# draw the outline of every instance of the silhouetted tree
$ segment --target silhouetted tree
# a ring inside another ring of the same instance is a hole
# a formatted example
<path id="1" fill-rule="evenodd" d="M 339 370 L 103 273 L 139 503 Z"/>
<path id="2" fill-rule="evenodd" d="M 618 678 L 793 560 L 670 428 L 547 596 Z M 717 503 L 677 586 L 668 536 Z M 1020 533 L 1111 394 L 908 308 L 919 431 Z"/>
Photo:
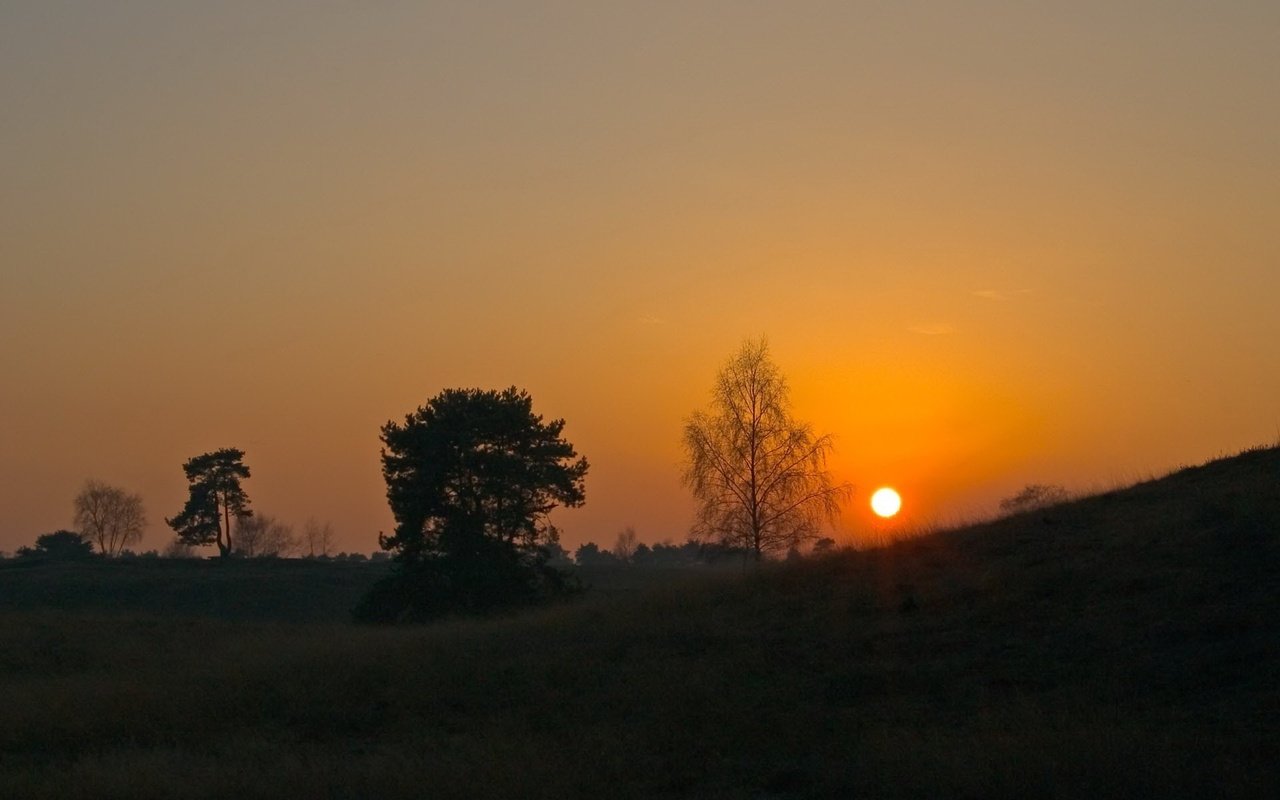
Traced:
<path id="1" fill-rule="evenodd" d="M 621 562 L 626 563 L 631 561 L 637 546 L 637 536 L 636 532 L 632 526 L 626 526 L 618 535 L 612 550 L 613 555 Z"/>
<path id="2" fill-rule="evenodd" d="M 175 517 L 166 519 L 166 523 L 175 530 L 179 539 L 189 546 L 216 544 L 221 557 L 228 557 L 234 550 L 232 538 L 232 518 L 242 520 L 252 515 L 248 497 L 239 483 L 250 476 L 250 470 L 242 461 L 245 452 L 234 448 L 224 448 L 192 458 L 182 466 L 189 483 L 189 497 L 182 511 Z"/>
<path id="3" fill-rule="evenodd" d="M 710 560 L 705 553 L 705 548 L 704 544 L 692 538 L 688 538 L 684 544 L 677 547 L 680 559 L 688 563 L 698 563 Z"/>
<path id="4" fill-rule="evenodd" d="M 250 558 L 266 558 L 290 555 L 297 549 L 299 542 L 293 533 L 292 527 L 270 516 L 263 514 L 257 514 L 253 516 L 241 518 L 236 526 L 236 543 L 234 552 L 240 556 Z"/>
<path id="5" fill-rule="evenodd" d="M 141 496 L 128 493 L 124 490 L 95 480 L 88 480 L 74 500 L 74 522 L 82 535 L 97 545 L 98 552 L 106 556 L 119 555 L 127 545 L 141 541 L 146 522 Z"/>
<path id="6" fill-rule="evenodd" d="M 698 555 L 699 561 L 708 564 L 713 564 L 733 558 L 743 558 L 750 555 L 751 551 L 741 546 L 717 541 L 699 542 Z"/>
<path id="7" fill-rule="evenodd" d="M 530 395 L 513 387 L 500 392 L 475 389 L 446 389 L 399 423 L 389 422 L 382 428 L 382 459 L 388 499 L 397 524 L 393 536 L 379 536 L 382 548 L 396 552 L 393 573 L 375 587 L 356 610 L 357 618 L 369 621 L 421 620 L 452 611 L 472 612 L 533 602 L 571 589 L 566 575 L 547 565 L 548 546 L 557 540 L 557 532 L 545 519 L 555 506 L 580 506 L 584 501 L 584 479 L 589 466 L 561 436 L 564 420 L 545 421 L 533 413 Z"/>
<path id="8" fill-rule="evenodd" d="M 610 550 L 602 550 L 593 542 L 585 542 L 577 548 L 574 555 L 574 561 L 579 566 L 593 567 L 612 566 L 617 566 L 619 563 L 615 555 Z"/>
<path id="9" fill-rule="evenodd" d="M 561 544 L 558 540 L 558 530 L 556 540 L 545 543 L 543 546 L 546 552 L 546 563 L 550 566 L 558 568 L 570 567 L 574 564 L 571 555 Z"/>
<path id="10" fill-rule="evenodd" d="M 1025 512 L 1064 502 L 1069 498 L 1066 489 L 1058 485 L 1028 484 L 1019 493 L 1001 501 L 1000 506 L 1001 510 L 1009 514 Z"/>
<path id="11" fill-rule="evenodd" d="M 18 557 L 31 558 L 42 558 L 52 560 L 81 560 L 94 557 L 93 543 L 78 532 L 66 530 L 61 530 L 37 536 L 33 548 L 19 548 Z"/>
<path id="12" fill-rule="evenodd" d="M 697 542 L 690 542 L 691 548 L 667 541 L 653 545 L 643 562 L 656 566 L 670 567 L 695 565 L 699 560 L 699 552 L 700 548 Z M 637 561 L 641 561 L 640 548 L 637 548 Z"/>
<path id="13" fill-rule="evenodd" d="M 630 563 L 637 566 L 654 566 L 654 550 L 645 543 L 639 543 L 635 547 L 629 560 Z"/>
<path id="14" fill-rule="evenodd" d="M 327 522 L 321 524 L 314 519 L 310 518 L 304 523 L 302 538 L 303 544 L 309 557 L 327 556 L 333 548 L 333 542 L 334 536 L 331 524 Z"/>
<path id="15" fill-rule="evenodd" d="M 817 540 L 814 544 L 812 553 L 815 555 L 823 555 L 834 551 L 836 544 L 835 540 L 829 537 L 824 537 Z"/>
<path id="16" fill-rule="evenodd" d="M 770 358 L 765 340 L 746 342 L 718 374 L 710 413 L 697 412 L 687 421 L 683 438 L 688 461 L 683 479 L 699 502 L 694 534 L 748 551 L 757 561 L 766 553 L 782 551 L 800 542 L 817 536 L 823 522 L 832 519 L 839 513 L 840 502 L 851 494 L 851 485 L 834 483 L 826 468 L 826 459 L 833 446 L 830 435 L 815 436 L 810 427 L 792 418 L 786 381 Z"/>

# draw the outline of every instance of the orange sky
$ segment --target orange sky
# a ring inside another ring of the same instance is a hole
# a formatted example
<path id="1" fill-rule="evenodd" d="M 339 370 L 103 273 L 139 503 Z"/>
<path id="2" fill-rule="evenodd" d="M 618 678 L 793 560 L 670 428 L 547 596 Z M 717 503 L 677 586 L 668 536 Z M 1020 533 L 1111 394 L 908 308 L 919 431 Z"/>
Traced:
<path id="1" fill-rule="evenodd" d="M 524 387 L 592 463 L 585 508 L 557 516 L 570 547 L 588 539 L 607 544 L 628 524 L 646 541 L 684 538 L 692 506 L 679 481 L 681 420 L 705 402 L 717 369 L 745 338 L 765 334 L 792 387 L 797 414 L 837 436 L 836 471 L 859 488 L 841 537 L 867 529 L 870 489 L 898 485 L 913 525 L 981 516 L 1028 481 L 1096 489 L 1280 436 L 1280 48 L 1280 9 L 1273 3 L 384 3 L 13 3 L 0 13 L 0 419 L 0 551 L 70 523 L 72 496 L 89 476 L 142 493 L 152 521 L 142 548 L 163 547 L 186 492 L 180 463 L 217 446 L 246 449 L 254 508 L 299 525 L 309 516 L 333 522 L 342 548 L 368 552 L 391 523 L 378 466 L 378 428 L 448 386 Z"/>

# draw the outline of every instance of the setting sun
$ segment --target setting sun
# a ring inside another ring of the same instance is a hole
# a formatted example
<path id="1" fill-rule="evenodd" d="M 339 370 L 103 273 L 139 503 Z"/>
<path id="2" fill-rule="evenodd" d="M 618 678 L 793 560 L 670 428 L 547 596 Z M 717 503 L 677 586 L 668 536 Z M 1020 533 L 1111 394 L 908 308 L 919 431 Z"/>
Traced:
<path id="1" fill-rule="evenodd" d="M 877 490 L 872 496 L 870 502 L 873 511 L 880 517 L 888 518 L 897 514 L 901 507 L 901 496 L 892 488 L 885 487 Z"/>

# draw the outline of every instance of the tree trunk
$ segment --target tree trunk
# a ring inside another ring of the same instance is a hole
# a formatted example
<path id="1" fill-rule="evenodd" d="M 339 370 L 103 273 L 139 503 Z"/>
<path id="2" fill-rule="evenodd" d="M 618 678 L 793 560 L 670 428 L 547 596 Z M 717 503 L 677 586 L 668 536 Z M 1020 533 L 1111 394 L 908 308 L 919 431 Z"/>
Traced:
<path id="1" fill-rule="evenodd" d="M 219 543 L 220 557 L 225 558 L 229 557 L 232 548 L 231 529 L 229 509 L 229 505 L 224 495 L 223 502 L 223 514 L 225 529 L 225 547 L 222 541 L 222 536 L 219 537 Z"/>

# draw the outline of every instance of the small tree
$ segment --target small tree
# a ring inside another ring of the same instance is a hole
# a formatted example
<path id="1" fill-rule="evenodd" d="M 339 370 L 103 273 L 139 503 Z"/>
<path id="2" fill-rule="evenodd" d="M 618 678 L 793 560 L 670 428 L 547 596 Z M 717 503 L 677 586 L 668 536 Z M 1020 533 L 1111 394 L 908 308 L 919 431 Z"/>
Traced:
<path id="1" fill-rule="evenodd" d="M 42 558 L 52 560 L 82 560 L 94 557 L 93 543 L 75 531 L 61 530 L 38 536 L 32 548 L 20 548 L 18 552 L 19 557 L 30 558 Z"/>
<path id="2" fill-rule="evenodd" d="M 720 372 L 713 391 L 711 412 L 696 412 L 685 425 L 684 439 L 687 461 L 684 479 L 699 503 L 694 534 L 748 552 L 758 561 L 767 553 L 780 552 L 817 536 L 823 524 L 839 515 L 840 503 L 852 493 L 851 485 L 834 483 L 825 465 L 834 443 L 830 435 L 816 436 L 808 425 L 795 420 L 790 413 L 789 392 L 784 377 L 770 358 L 766 341 L 748 341 Z"/>
<path id="3" fill-rule="evenodd" d="M 124 490 L 95 480 L 88 480 L 74 500 L 74 522 L 82 535 L 97 545 L 98 552 L 106 556 L 118 556 L 127 546 L 141 541 L 146 522 L 141 496 L 128 493 Z"/>
<path id="4" fill-rule="evenodd" d="M 330 555 L 334 545 L 334 533 L 330 522 L 320 523 L 313 518 L 309 518 L 303 526 L 302 539 L 302 546 L 306 551 L 307 557 L 321 557 Z"/>
<path id="5" fill-rule="evenodd" d="M 574 553 L 574 561 L 578 566 L 591 567 L 608 567 L 617 566 L 619 562 L 614 554 L 608 550 L 602 550 L 593 542 L 587 542 L 580 545 Z"/>
<path id="6" fill-rule="evenodd" d="M 249 507 L 249 499 L 239 483 L 250 476 L 249 468 L 242 461 L 245 452 L 234 448 L 224 448 L 192 458 L 182 466 L 189 483 L 189 497 L 182 511 L 175 517 L 166 519 L 166 523 L 175 530 L 180 540 L 190 546 L 216 544 L 221 558 L 229 557 L 234 550 L 232 538 L 232 517 L 239 521 L 253 515 Z"/>
<path id="7" fill-rule="evenodd" d="M 237 532 L 235 553 L 245 558 L 267 558 L 291 555 L 299 545 L 299 540 L 294 536 L 292 527 L 270 516 L 263 514 L 255 514 L 254 516 L 241 518 L 236 527 Z"/>
<path id="8" fill-rule="evenodd" d="M 395 553 L 394 573 L 377 585 L 356 610 L 357 617 L 367 621 L 418 620 L 453 611 L 473 612 L 529 603 L 570 589 L 564 574 L 547 565 L 548 548 L 559 536 L 545 518 L 557 506 L 580 506 L 585 500 L 584 481 L 588 465 L 561 436 L 564 420 L 545 421 L 533 412 L 531 396 L 513 387 L 500 392 L 475 389 L 446 390 L 406 417 L 403 424 L 389 422 L 382 428 L 382 459 L 388 499 L 397 524 L 393 536 L 380 536 L 380 546 Z"/>
<path id="9" fill-rule="evenodd" d="M 654 554 L 654 550 L 644 543 L 639 543 L 636 546 L 630 558 L 630 563 L 639 566 L 651 566 L 655 564 L 656 560 Z"/>
<path id="10" fill-rule="evenodd" d="M 1001 501 L 1000 506 L 1001 510 L 1008 514 L 1014 514 L 1030 511 L 1064 502 L 1068 499 L 1068 492 L 1060 485 L 1029 484 L 1018 493 Z"/>
<path id="11" fill-rule="evenodd" d="M 626 526 L 618 535 L 612 550 L 613 555 L 621 562 L 625 563 L 629 563 L 633 557 L 637 548 L 637 535 L 635 529 L 631 526 Z"/>
<path id="12" fill-rule="evenodd" d="M 560 543 L 557 536 L 557 540 L 543 545 L 546 552 L 546 563 L 550 566 L 556 568 L 564 568 L 573 566 L 572 556 Z"/>

